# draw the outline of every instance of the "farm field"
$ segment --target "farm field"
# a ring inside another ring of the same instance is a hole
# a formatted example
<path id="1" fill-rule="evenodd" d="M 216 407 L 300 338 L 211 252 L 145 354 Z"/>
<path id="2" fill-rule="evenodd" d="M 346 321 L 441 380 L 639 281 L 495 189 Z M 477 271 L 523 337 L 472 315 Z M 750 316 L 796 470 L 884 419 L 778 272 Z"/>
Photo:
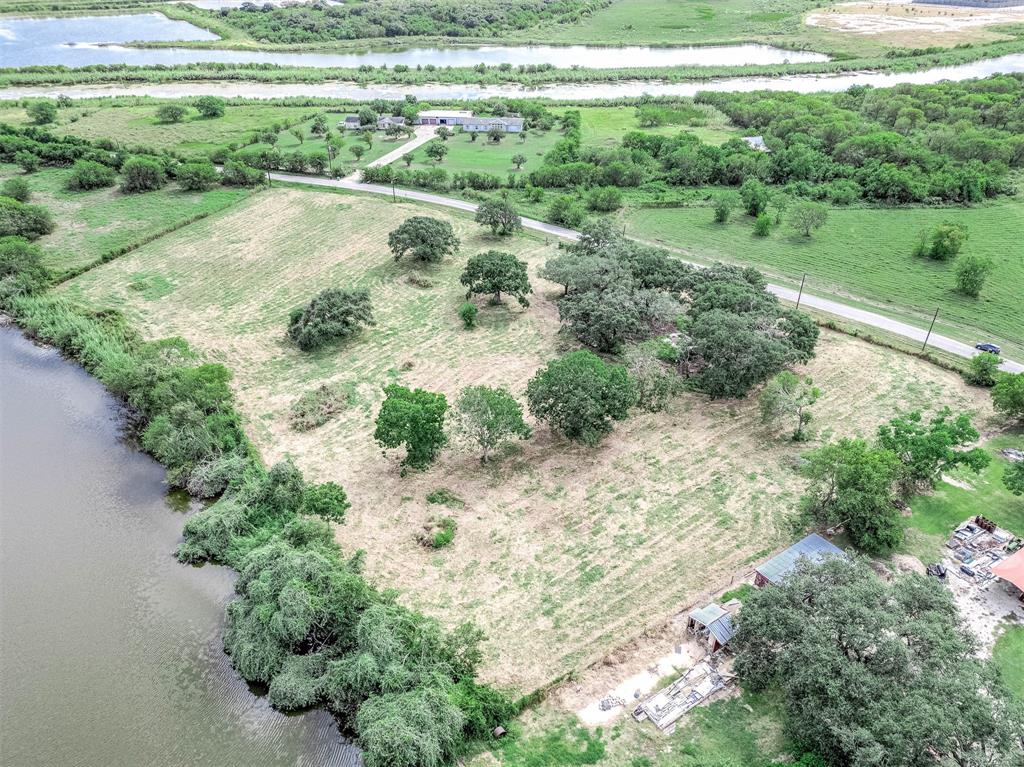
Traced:
<path id="1" fill-rule="evenodd" d="M 1020 256 L 1020 244 L 1024 239 L 1024 195 L 967 208 L 914 207 L 894 208 L 831 208 L 825 225 L 810 238 L 795 234 L 785 226 L 776 229 L 766 238 L 755 237 L 751 219 L 737 211 L 726 225 L 713 223 L 710 207 L 631 209 L 622 216 L 630 236 L 690 252 L 698 259 L 750 264 L 797 285 L 806 272 L 808 292 L 858 297 L 876 303 L 886 312 L 916 316 L 917 324 L 928 323 L 936 307 L 940 308 L 936 331 L 968 341 L 998 339 L 1010 357 L 1024 349 L 1024 327 L 1019 296 L 1024 292 L 1024 260 Z M 995 265 L 978 300 L 963 296 L 953 291 L 953 263 L 914 258 L 911 254 L 921 232 L 948 220 L 966 225 L 969 237 L 963 252 L 989 257 Z"/>
<path id="2" fill-rule="evenodd" d="M 59 135 L 71 135 L 91 140 L 110 139 L 120 144 L 132 146 L 140 145 L 157 149 L 172 149 L 187 155 L 208 155 L 210 151 L 233 143 L 244 145 L 254 131 L 271 128 L 275 123 L 301 120 L 317 110 L 307 107 L 283 107 L 263 104 L 228 106 L 224 116 L 211 119 L 202 118 L 193 108 L 182 122 L 168 124 L 157 120 L 156 111 L 164 101 L 128 100 L 74 102 L 74 106 L 59 110 L 57 123 L 46 128 Z M 29 120 L 22 106 L 3 105 L 0 109 L 0 122 L 24 126 Z"/>
<path id="3" fill-rule="evenodd" d="M 15 176 L 25 178 L 32 191 L 31 203 L 45 205 L 53 214 L 57 225 L 53 233 L 40 238 L 38 242 L 43 248 L 45 266 L 59 273 L 91 264 L 110 252 L 161 233 L 179 222 L 226 208 L 249 194 L 248 190 L 216 187 L 206 192 L 181 192 L 173 181 L 159 191 L 125 196 L 114 187 L 87 192 L 71 192 L 64 188 L 71 169 L 50 167 L 25 176 L 15 165 L 0 164 L 0 181 Z"/>
<path id="4" fill-rule="evenodd" d="M 787 521 L 803 485 L 791 467 L 798 448 L 761 427 L 755 401 L 710 401 L 695 395 L 678 396 L 663 413 L 633 415 L 597 450 L 568 445 L 540 427 L 528 443 L 483 468 L 473 453 L 450 448 L 430 470 L 400 478 L 396 454 L 383 458 L 371 435 L 384 384 L 395 381 L 454 396 L 468 384 L 505 385 L 519 397 L 538 366 L 571 345 L 558 332 L 555 287 L 536 279 L 536 270 L 556 249 L 529 235 L 497 243 L 466 217 L 435 210 L 428 214 L 450 221 L 464 243 L 458 257 L 425 270 L 394 262 L 386 248 L 387 232 L 409 216 L 429 212 L 424 207 L 357 196 L 276 187 L 62 285 L 63 293 L 96 306 L 121 308 L 150 338 L 179 335 L 231 370 L 248 431 L 268 463 L 290 454 L 310 479 L 344 484 L 354 504 L 338 536 L 346 550 L 366 549 L 367 572 L 378 585 L 399 588 L 402 601 L 452 624 L 471 618 L 486 631 L 484 679 L 527 692 L 588 663 L 699 598 L 702 593 L 789 540 Z M 944 405 L 975 413 L 981 425 L 989 421 L 988 393 L 966 387 L 957 375 L 839 334 L 824 333 L 817 358 L 806 369 L 824 393 L 815 410 L 816 438 L 868 433 L 897 410 Z M 342 347 L 306 355 L 284 342 L 288 310 L 329 285 L 369 288 L 378 324 Z M 481 327 L 464 331 L 455 311 L 465 296 L 457 279 L 466 256 L 497 246 L 528 262 L 536 291 L 529 308 L 480 306 Z M 302 392 L 323 383 L 340 383 L 353 393 L 346 409 L 335 421 L 301 435 L 288 428 L 289 406 Z M 444 512 L 458 520 L 458 532 L 452 547 L 439 551 L 421 548 L 414 536 L 431 515 Z M 425 496 L 441 488 L 455 497 L 447 508 L 427 503 Z M 162 286 L 162 290 L 137 290 L 140 281 Z"/>

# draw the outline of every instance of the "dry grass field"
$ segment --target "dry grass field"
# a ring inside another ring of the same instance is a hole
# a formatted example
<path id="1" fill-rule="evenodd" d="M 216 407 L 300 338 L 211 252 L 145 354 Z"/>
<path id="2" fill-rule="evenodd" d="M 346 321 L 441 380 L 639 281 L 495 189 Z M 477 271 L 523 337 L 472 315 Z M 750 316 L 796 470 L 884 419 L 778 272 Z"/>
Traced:
<path id="1" fill-rule="evenodd" d="M 754 401 L 710 401 L 695 395 L 681 395 L 661 414 L 636 414 L 596 450 L 569 446 L 539 427 L 532 440 L 484 468 L 472 453 L 452 448 L 430 470 L 400 478 L 397 454 L 384 458 L 371 437 L 382 386 L 392 380 L 454 395 L 469 383 L 504 384 L 519 396 L 537 367 L 569 345 L 558 333 L 555 288 L 535 278 L 536 295 L 527 309 L 480 306 L 481 328 L 464 331 L 455 311 L 464 296 L 457 279 L 466 257 L 496 244 L 466 217 L 433 210 L 429 214 L 452 221 L 464 244 L 458 257 L 426 271 L 393 262 L 385 244 L 389 229 L 425 208 L 357 196 L 274 188 L 66 283 L 63 290 L 99 306 L 120 306 L 152 337 L 180 335 L 230 368 L 249 432 L 269 463 L 290 454 L 311 479 L 340 481 L 354 503 L 339 538 L 348 549 L 364 548 L 369 576 L 380 585 L 398 588 L 404 601 L 452 624 L 470 618 L 488 633 L 484 678 L 526 692 L 588 663 L 680 609 L 788 540 L 787 517 L 797 502 L 803 483 L 790 467 L 799 448 L 759 424 Z M 969 389 L 954 374 L 838 334 L 824 334 L 818 358 L 806 369 L 825 394 L 815 408 L 816 439 L 869 432 L 897 409 L 948 404 L 987 416 L 986 395 Z M 379 324 L 343 346 L 309 355 L 285 344 L 284 330 L 289 309 L 330 285 L 368 287 Z M 353 392 L 349 406 L 335 421 L 304 435 L 289 430 L 288 407 L 303 392 L 326 381 L 344 384 Z M 458 519 L 453 546 L 436 552 L 418 545 L 414 534 L 431 514 L 443 512 Z M 555 248 L 541 239 L 524 236 L 500 244 L 537 269 Z M 465 502 L 458 508 L 431 506 L 425 496 L 446 487 Z M 426 276 L 434 286 L 418 287 L 407 279 L 412 273 Z"/>

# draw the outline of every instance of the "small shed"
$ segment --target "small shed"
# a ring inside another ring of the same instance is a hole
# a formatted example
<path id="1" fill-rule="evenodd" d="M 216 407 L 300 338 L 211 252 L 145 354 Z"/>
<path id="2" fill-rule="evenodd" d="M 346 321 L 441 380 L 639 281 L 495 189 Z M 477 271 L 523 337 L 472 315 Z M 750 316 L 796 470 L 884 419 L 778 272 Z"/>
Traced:
<path id="1" fill-rule="evenodd" d="M 730 613 L 717 603 L 712 602 L 705 606 L 694 610 L 689 613 L 687 619 L 687 630 L 705 642 L 708 652 L 713 653 L 725 647 L 732 638 L 734 633 Z"/>
<path id="2" fill-rule="evenodd" d="M 775 556 L 755 568 L 755 576 L 754 585 L 759 589 L 769 584 L 777 585 L 792 571 L 800 559 L 805 558 L 814 563 L 818 563 L 830 556 L 845 556 L 841 549 L 837 547 L 816 533 L 812 533 Z"/>
<path id="3" fill-rule="evenodd" d="M 770 153 L 771 149 L 767 145 L 762 135 L 753 136 L 744 137 L 741 139 L 749 145 L 752 148 L 758 151 Z"/>

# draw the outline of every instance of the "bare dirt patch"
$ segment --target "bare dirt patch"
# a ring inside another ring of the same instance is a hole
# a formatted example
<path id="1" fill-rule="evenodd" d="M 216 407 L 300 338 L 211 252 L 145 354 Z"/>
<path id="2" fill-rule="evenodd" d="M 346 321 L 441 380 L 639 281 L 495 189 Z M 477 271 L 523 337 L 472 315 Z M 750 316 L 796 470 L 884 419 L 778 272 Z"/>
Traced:
<path id="1" fill-rule="evenodd" d="M 268 462 L 292 455 L 310 479 L 342 482 L 354 504 L 337 536 L 346 549 L 366 549 L 367 573 L 379 585 L 399 589 L 403 601 L 451 624 L 472 619 L 486 631 L 484 678 L 526 692 L 591 664 L 674 615 L 789 540 L 788 520 L 804 483 L 791 467 L 803 449 L 760 425 L 755 400 L 710 402 L 699 395 L 680 395 L 661 414 L 636 413 L 596 450 L 571 446 L 539 427 L 533 439 L 492 466 L 480 466 L 476 455 L 449 448 L 429 471 L 400 478 L 397 454 L 383 458 L 371 435 L 384 384 L 395 381 L 444 393 L 451 399 L 468 384 L 506 385 L 518 397 L 537 368 L 568 345 L 558 333 L 555 287 L 536 278 L 536 270 L 555 249 L 529 235 L 495 243 L 465 216 L 430 210 L 429 214 L 452 221 L 464 245 L 458 257 L 425 272 L 435 287 L 422 289 L 405 280 L 413 266 L 394 264 L 386 247 L 387 232 L 408 216 L 427 212 L 421 206 L 319 192 L 275 188 L 66 283 L 62 290 L 96 304 L 121 307 L 152 337 L 182 335 L 211 358 L 229 366 L 249 433 Z M 816 358 L 806 369 L 824 393 L 815 410 L 815 439 L 870 433 L 899 408 L 938 406 L 988 414 L 987 397 L 951 373 L 851 338 L 825 332 Z M 288 310 L 329 285 L 368 287 L 379 323 L 345 346 L 305 355 L 284 342 Z M 479 329 L 465 332 L 455 311 L 465 296 L 457 278 L 466 257 L 493 246 L 513 252 L 529 263 L 536 292 L 528 309 L 481 306 Z M 288 427 L 290 405 L 302 392 L 325 383 L 349 384 L 354 396 L 339 417 L 319 429 L 299 434 Z M 440 507 L 426 503 L 427 494 L 444 486 L 465 501 L 465 508 L 443 510 L 458 522 L 453 544 L 435 552 L 416 543 L 415 534 Z M 173 294 L 147 301 L 127 286 L 138 271 L 161 276 L 176 286 Z"/>
<path id="2" fill-rule="evenodd" d="M 808 25 L 851 34 L 882 37 L 892 44 L 913 46 L 918 44 L 951 46 L 966 42 L 991 41 L 1010 38 L 991 27 L 1024 21 L 1024 7 L 998 8 L 989 9 L 921 4 L 900 0 L 876 2 L 857 2 L 840 4 L 812 12 L 804 19 Z"/>

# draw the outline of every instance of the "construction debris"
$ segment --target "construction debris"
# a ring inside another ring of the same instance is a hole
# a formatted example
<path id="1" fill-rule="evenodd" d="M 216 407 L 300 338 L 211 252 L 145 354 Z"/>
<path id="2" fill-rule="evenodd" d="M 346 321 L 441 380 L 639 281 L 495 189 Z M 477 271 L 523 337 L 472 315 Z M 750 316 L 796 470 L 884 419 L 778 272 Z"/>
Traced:
<path id="1" fill-rule="evenodd" d="M 688 670 L 684 675 L 670 685 L 649 698 L 634 709 L 633 716 L 637 721 L 651 720 L 662 732 L 668 730 L 688 711 L 696 706 L 708 701 L 735 682 L 735 675 L 724 670 L 719 669 L 713 658 L 709 657 Z"/>
<path id="2" fill-rule="evenodd" d="M 992 581 L 996 576 L 992 571 L 992 566 L 1002 560 L 1020 547 L 1021 541 L 1011 533 L 997 526 L 990 520 L 982 516 L 977 516 L 960 525 L 945 545 L 955 566 L 959 568 L 958 574 L 963 578 L 980 587 Z"/>

